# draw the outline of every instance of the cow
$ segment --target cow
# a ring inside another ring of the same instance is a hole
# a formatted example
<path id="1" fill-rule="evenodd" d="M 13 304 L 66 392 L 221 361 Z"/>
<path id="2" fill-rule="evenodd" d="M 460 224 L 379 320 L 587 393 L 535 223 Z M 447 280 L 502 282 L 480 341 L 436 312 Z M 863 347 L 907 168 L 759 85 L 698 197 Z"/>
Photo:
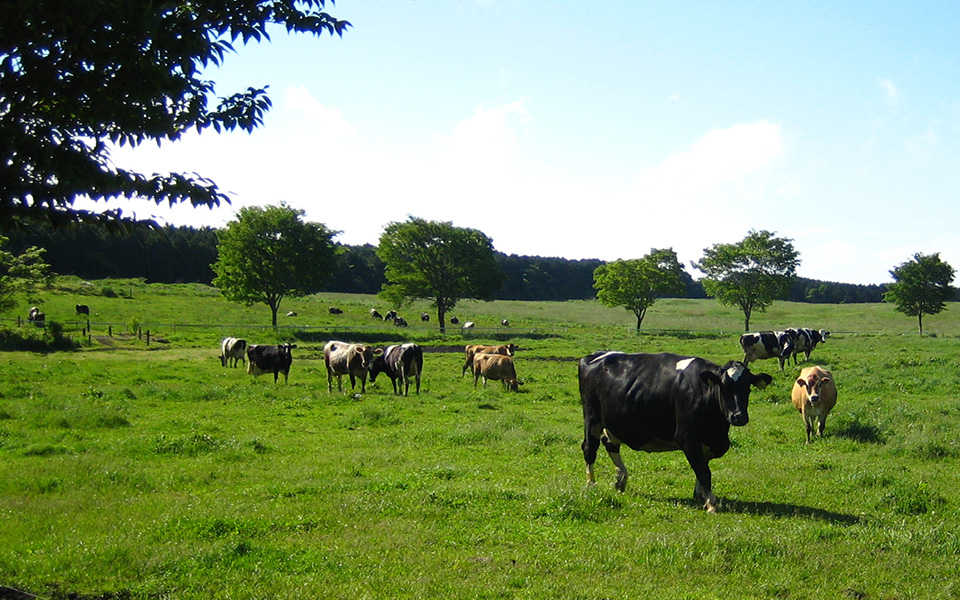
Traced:
<path id="1" fill-rule="evenodd" d="M 395 317 L 394 320 L 394 325 L 400 327 L 407 327 L 408 325 L 407 321 L 402 317 Z"/>
<path id="2" fill-rule="evenodd" d="M 499 354 L 509 356 L 513 356 L 517 348 L 515 344 L 512 343 L 504 345 L 479 345 L 473 344 L 464 346 L 465 358 L 465 362 L 462 369 L 461 379 L 468 369 L 473 373 L 473 363 L 475 355 L 480 353 L 495 354 Z"/>
<path id="3" fill-rule="evenodd" d="M 249 345 L 247 349 L 247 373 L 256 376 L 267 373 L 273 373 L 275 385 L 278 381 L 278 374 L 283 373 L 286 383 L 288 383 L 288 376 L 292 361 L 292 355 L 291 350 L 297 348 L 296 344 L 285 343 L 277 345 Z"/>
<path id="4" fill-rule="evenodd" d="M 361 393 L 365 393 L 365 385 L 368 372 L 372 365 L 375 350 L 370 346 L 336 341 L 329 341 L 324 345 L 323 352 L 328 378 L 328 391 L 332 393 L 332 385 L 333 377 L 337 376 L 338 386 L 338 391 L 342 393 L 342 375 L 349 375 L 351 386 L 354 390 L 357 377 L 361 382 Z"/>
<path id="5" fill-rule="evenodd" d="M 829 370 L 821 366 L 805 367 L 795 382 L 792 391 L 792 404 L 801 413 L 806 429 L 806 442 L 810 444 L 813 433 L 822 437 L 827 416 L 836 403 L 837 397 L 837 390 L 833 376 Z M 814 422 L 818 425 L 814 431 Z"/>
<path id="6" fill-rule="evenodd" d="M 462 325 L 462 329 L 472 329 L 475 327 L 475 323 L 471 321 L 467 321 Z"/>
<path id="7" fill-rule="evenodd" d="M 421 322 L 428 322 L 430 318 L 429 314 L 425 312 L 420 313 Z"/>
<path id="8" fill-rule="evenodd" d="M 753 374 L 743 362 L 731 361 L 721 367 L 702 358 L 667 353 L 655 354 L 600 351 L 580 359 L 578 366 L 579 387 L 584 417 L 584 439 L 582 446 L 589 486 L 595 483 L 593 467 L 601 442 L 617 468 L 615 488 L 623 493 L 629 475 L 620 455 L 621 443 L 637 451 L 653 452 L 682 450 L 697 477 L 693 496 L 709 512 L 717 512 L 718 502 L 712 492 L 709 460 L 723 456 L 730 447 L 729 426 L 744 426 L 749 422 L 748 403 L 751 385 L 761 389 L 772 382 L 772 376 L 763 373 Z"/>
<path id="9" fill-rule="evenodd" d="M 288 311 L 286 314 L 287 317 L 297 317 L 298 315 L 298 313 L 294 311 Z"/>
<path id="10" fill-rule="evenodd" d="M 383 320 L 384 322 L 391 321 L 391 322 L 395 320 L 398 316 L 396 311 L 394 310 L 390 310 L 383 316 Z"/>
<path id="11" fill-rule="evenodd" d="M 84 304 L 78 304 L 75 306 L 76 316 L 83 315 L 89 316 L 90 312 L 89 306 Z"/>
<path id="12" fill-rule="evenodd" d="M 338 315 L 343 314 L 343 310 L 339 308 L 335 307 L 329 307 L 328 310 L 329 314 L 334 315 Z"/>
<path id="13" fill-rule="evenodd" d="M 380 312 L 376 309 L 370 309 L 369 313 L 371 318 L 375 318 L 379 320 L 383 320 L 383 317 Z"/>
<path id="14" fill-rule="evenodd" d="M 38 326 L 43 326 L 45 323 L 45 313 L 41 312 L 38 307 L 34 306 L 35 307 L 31 307 L 28 313 L 28 320 Z"/>
<path id="15" fill-rule="evenodd" d="M 499 380 L 503 382 L 507 389 L 517 393 L 519 383 L 512 357 L 500 354 L 493 354 L 479 353 L 474 356 L 473 364 L 474 380 L 475 389 L 478 381 L 482 376 L 484 388 L 488 380 Z"/>
<path id="16" fill-rule="evenodd" d="M 738 339 L 744 354 L 743 363 L 748 366 L 750 362 L 761 359 L 778 358 L 780 371 L 783 371 L 785 362 L 793 354 L 794 344 L 792 336 L 784 331 L 764 331 L 753 333 L 745 333 Z"/>
<path id="17" fill-rule="evenodd" d="M 810 328 L 790 328 L 785 331 L 790 334 L 794 342 L 793 357 L 795 366 L 797 363 L 797 355 L 803 351 L 805 359 L 809 361 L 811 353 L 819 343 L 823 343 L 831 333 L 822 329 L 818 330 L 814 330 Z"/>
<path id="18" fill-rule="evenodd" d="M 501 322 L 501 326 L 508 327 L 510 324 L 508 319 L 502 319 Z"/>
<path id="19" fill-rule="evenodd" d="M 231 366 L 235 368 L 238 361 L 246 364 L 246 359 L 247 341 L 241 338 L 227 337 L 221 341 L 221 350 L 220 359 L 223 367 L 227 367 L 230 359 L 234 360 Z"/>
<path id="20" fill-rule="evenodd" d="M 401 345 L 392 345 L 381 351 L 375 351 L 369 373 L 371 384 L 375 381 L 378 374 L 385 373 L 391 380 L 395 394 L 407 396 L 411 377 L 415 379 L 416 393 L 420 394 L 420 386 L 423 367 L 423 352 L 420 346 L 414 343 L 406 343 Z"/>
<path id="21" fill-rule="evenodd" d="M 459 320 L 456 316 L 452 316 L 450 320 L 451 324 L 455 325 L 459 324 Z"/>

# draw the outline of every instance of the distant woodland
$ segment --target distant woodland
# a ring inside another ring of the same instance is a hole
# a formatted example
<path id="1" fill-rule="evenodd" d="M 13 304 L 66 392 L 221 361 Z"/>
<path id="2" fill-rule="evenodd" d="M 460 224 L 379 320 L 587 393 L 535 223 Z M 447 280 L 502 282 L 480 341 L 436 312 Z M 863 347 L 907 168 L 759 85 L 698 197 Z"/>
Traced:
<path id="1" fill-rule="evenodd" d="M 18 253 L 30 245 L 46 248 L 45 259 L 54 272 L 63 275 L 74 275 L 84 279 L 143 278 L 148 282 L 167 283 L 193 282 L 210 284 L 215 274 L 209 266 L 217 260 L 217 238 L 215 228 L 169 227 L 158 230 L 143 230 L 123 235 L 110 233 L 94 226 L 81 226 L 56 229 L 36 226 L 29 231 L 10 232 L 9 250 Z M 495 298 L 507 300 L 555 300 L 594 299 L 593 272 L 603 261 L 596 259 L 574 260 L 547 257 L 498 254 L 498 262 L 505 275 L 504 285 Z M 385 280 L 383 264 L 376 255 L 374 245 L 342 246 L 337 272 L 323 291 L 372 294 L 378 292 Z M 881 302 L 885 286 L 837 283 L 798 278 L 790 289 L 789 300 L 814 303 L 864 303 Z M 686 273 L 686 297 L 706 298 L 702 286 Z"/>

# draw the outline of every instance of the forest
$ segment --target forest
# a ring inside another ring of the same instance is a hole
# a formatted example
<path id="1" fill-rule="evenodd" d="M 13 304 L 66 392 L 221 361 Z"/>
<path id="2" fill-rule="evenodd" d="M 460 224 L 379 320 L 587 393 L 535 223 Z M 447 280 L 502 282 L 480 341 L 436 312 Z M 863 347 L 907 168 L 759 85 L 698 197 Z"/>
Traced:
<path id="1" fill-rule="evenodd" d="M 92 224 L 57 228 L 36 225 L 28 230 L 9 232 L 9 250 L 18 254 L 31 245 L 46 249 L 45 260 L 56 274 L 77 276 L 86 279 L 125 278 L 144 278 L 147 282 L 164 283 L 193 282 L 210 284 L 214 276 L 211 266 L 217 259 L 217 234 L 215 229 L 167 226 L 156 230 L 140 229 L 123 234 L 111 233 Z M 501 300 L 534 300 L 556 301 L 594 298 L 593 271 L 604 262 L 598 259 L 575 260 L 553 257 L 526 256 L 497 253 L 498 264 L 505 275 L 504 284 L 494 298 Z M 322 292 L 377 293 L 384 282 L 384 265 L 377 256 L 375 246 L 367 244 L 362 246 L 340 245 L 339 267 Z M 885 285 L 860 285 L 796 278 L 785 300 L 814 303 L 870 303 L 882 301 Z M 706 298 L 702 285 L 684 271 L 685 297 Z"/>

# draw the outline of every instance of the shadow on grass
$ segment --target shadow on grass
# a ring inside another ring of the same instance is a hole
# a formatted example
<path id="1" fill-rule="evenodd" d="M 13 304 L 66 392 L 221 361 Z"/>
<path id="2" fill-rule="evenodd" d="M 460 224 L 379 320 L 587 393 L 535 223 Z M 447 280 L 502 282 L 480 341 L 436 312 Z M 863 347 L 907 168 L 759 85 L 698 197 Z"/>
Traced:
<path id="1" fill-rule="evenodd" d="M 863 521 L 861 517 L 817 508 L 772 502 L 758 502 L 739 500 L 730 500 L 721 498 L 719 513 L 731 513 L 784 518 L 791 518 L 795 517 L 813 519 L 847 526 L 861 524 Z M 681 499 L 674 498 L 669 501 L 695 508 L 702 508 L 702 505 L 691 498 Z"/>

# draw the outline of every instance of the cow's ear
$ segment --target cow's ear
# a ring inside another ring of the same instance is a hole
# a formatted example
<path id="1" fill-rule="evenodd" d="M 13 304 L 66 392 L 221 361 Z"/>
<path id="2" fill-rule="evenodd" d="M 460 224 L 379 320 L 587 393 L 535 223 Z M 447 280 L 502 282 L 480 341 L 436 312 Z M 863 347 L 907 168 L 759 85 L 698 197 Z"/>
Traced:
<path id="1" fill-rule="evenodd" d="M 801 378 L 798 378 L 796 382 L 798 386 L 804 387 L 806 386 L 806 382 Z"/>
<path id="2" fill-rule="evenodd" d="M 820 381 L 821 384 L 830 382 L 830 378 L 826 377 L 822 377 Z"/>
<path id="3" fill-rule="evenodd" d="M 759 389 L 763 389 L 773 381 L 772 377 L 767 374 L 762 373 L 760 374 L 755 374 L 753 379 L 751 383 Z"/>
<path id="4" fill-rule="evenodd" d="M 711 385 L 721 385 L 722 381 L 721 377 L 717 374 L 712 371 L 705 370 L 700 373 L 699 377 L 704 384 Z"/>
<path id="5" fill-rule="evenodd" d="M 383 354 L 383 349 L 381 348 L 376 348 L 374 351 L 374 355 L 377 356 L 379 356 Z"/>

